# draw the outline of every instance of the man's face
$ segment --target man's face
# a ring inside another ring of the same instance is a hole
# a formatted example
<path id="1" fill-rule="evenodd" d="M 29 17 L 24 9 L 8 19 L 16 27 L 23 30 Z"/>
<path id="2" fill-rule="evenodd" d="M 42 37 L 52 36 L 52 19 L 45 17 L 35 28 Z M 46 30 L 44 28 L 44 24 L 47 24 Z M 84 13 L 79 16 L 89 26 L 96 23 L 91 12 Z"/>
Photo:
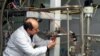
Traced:
<path id="1" fill-rule="evenodd" d="M 32 29 L 32 35 L 37 34 L 39 32 L 39 28 L 36 28 Z"/>
<path id="2" fill-rule="evenodd" d="M 38 27 L 34 27 L 34 28 L 30 30 L 30 35 L 33 35 L 38 33 L 39 32 L 39 28 Z"/>
<path id="3" fill-rule="evenodd" d="M 39 25 L 38 21 L 33 19 L 30 19 L 26 22 L 30 22 L 32 25 L 33 29 L 28 29 L 28 33 L 31 35 L 37 34 L 39 31 Z"/>

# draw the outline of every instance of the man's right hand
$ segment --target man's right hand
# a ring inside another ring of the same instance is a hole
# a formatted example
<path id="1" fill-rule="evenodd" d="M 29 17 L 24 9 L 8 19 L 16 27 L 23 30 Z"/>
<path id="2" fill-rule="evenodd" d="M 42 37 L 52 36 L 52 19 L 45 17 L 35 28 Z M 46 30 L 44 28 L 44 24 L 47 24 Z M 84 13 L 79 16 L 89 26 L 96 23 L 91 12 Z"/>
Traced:
<path id="1" fill-rule="evenodd" d="M 51 40 L 50 40 L 47 47 L 49 48 L 49 49 L 54 47 L 56 44 L 56 39 L 55 41 Z"/>

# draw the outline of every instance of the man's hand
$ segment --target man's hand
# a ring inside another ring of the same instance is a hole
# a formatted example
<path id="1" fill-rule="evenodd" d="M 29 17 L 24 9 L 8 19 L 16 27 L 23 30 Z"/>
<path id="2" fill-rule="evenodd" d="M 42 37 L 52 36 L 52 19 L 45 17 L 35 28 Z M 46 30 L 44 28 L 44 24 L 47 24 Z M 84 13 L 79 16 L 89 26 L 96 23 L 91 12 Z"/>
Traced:
<path id="1" fill-rule="evenodd" d="M 55 41 L 56 41 L 56 36 L 52 36 L 50 39 L 50 40 Z"/>
<path id="2" fill-rule="evenodd" d="M 54 47 L 56 44 L 56 38 L 52 37 L 51 38 L 49 42 L 47 47 L 50 48 Z"/>

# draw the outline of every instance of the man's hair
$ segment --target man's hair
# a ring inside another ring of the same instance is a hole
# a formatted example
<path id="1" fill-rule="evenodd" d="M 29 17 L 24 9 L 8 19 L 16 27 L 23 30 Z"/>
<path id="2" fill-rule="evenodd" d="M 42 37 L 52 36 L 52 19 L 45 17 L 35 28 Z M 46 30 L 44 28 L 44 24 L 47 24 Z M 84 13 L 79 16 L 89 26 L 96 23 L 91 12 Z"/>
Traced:
<path id="1" fill-rule="evenodd" d="M 37 18 L 33 17 L 28 17 L 23 21 L 23 25 L 25 30 L 29 29 L 32 30 L 34 28 L 31 23 L 32 22 L 27 22 L 28 19 L 33 19 L 37 20 Z"/>

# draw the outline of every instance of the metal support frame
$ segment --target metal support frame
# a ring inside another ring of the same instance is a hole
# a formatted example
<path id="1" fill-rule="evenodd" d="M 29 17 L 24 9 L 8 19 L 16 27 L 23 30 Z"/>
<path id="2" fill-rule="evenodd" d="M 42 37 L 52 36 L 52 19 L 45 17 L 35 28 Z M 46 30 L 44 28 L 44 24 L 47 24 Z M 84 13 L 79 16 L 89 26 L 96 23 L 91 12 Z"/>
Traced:
<path id="1" fill-rule="evenodd" d="M 65 7 L 61 7 L 55 8 L 41 9 L 35 9 L 37 10 L 33 9 L 33 11 L 50 11 L 59 10 L 63 10 L 67 9 L 67 37 L 68 45 L 67 43 L 68 49 L 68 56 L 70 56 L 69 51 L 69 43 L 70 45 L 69 40 L 69 12 L 71 8 L 72 7 L 67 7 L 69 6 Z M 81 17 L 82 19 L 80 20 L 82 25 L 81 28 L 82 31 L 81 32 L 82 42 L 83 40 L 82 44 L 83 42 L 82 49 L 83 47 L 82 52 L 82 56 L 84 52 L 84 32 L 83 23 L 84 25 L 83 21 L 83 14 L 82 12 Z M 54 31 L 55 29 L 55 24 L 57 23 L 53 23 L 57 21 L 53 20 L 51 22 L 51 27 L 50 25 L 51 29 L 49 30 Z M 55 55 L 55 52 L 53 51 L 50 52 L 50 56 L 60 56 L 58 55 L 57 54 L 58 54 L 56 49 L 56 53 Z M 57 17 L 55 16 L 54 15 L 55 18 L 54 19 Z M 80 7 L 77 8 L 80 9 Z M 59 24 L 58 22 L 57 24 Z M 55 0 L 53 0 L 53 1 L 54 1 Z M 74 8 L 73 7 L 73 9 L 74 9 Z"/>

